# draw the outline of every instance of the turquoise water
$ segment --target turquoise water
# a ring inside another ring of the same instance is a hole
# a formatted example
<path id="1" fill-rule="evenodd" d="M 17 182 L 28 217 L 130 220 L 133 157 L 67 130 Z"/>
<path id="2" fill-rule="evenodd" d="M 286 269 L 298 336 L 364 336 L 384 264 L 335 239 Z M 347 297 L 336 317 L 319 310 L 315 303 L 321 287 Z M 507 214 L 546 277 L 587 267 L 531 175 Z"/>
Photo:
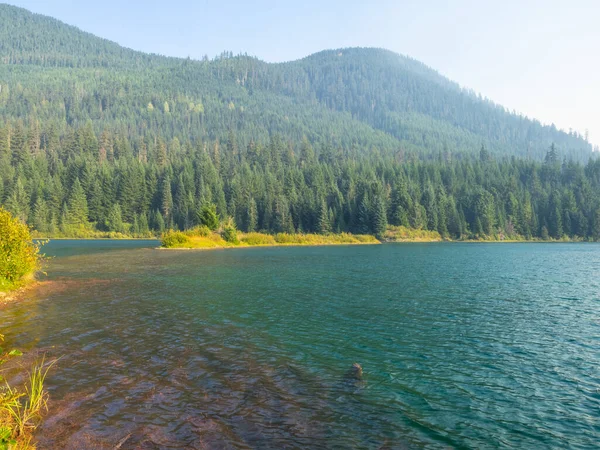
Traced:
<path id="1" fill-rule="evenodd" d="M 134 448 L 581 448 L 597 448 L 600 438 L 600 244 L 391 244 L 372 246 L 259 248 L 213 251 L 155 251 L 156 241 L 118 242 L 54 241 L 45 248 L 47 254 L 57 255 L 47 266 L 49 285 L 33 292 L 27 300 L 0 311 L 2 331 L 13 346 L 42 349 L 61 359 L 48 380 L 52 401 L 51 411 L 40 433 L 40 448 Z M 364 368 L 363 380 L 350 379 L 346 374 L 355 361 Z"/>

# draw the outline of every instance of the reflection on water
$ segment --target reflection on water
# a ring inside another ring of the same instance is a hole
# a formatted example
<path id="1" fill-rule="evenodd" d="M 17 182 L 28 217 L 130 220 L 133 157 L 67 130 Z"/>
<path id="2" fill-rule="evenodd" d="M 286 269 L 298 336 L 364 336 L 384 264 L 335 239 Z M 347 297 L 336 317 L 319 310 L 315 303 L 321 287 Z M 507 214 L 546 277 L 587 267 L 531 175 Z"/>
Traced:
<path id="1" fill-rule="evenodd" d="M 48 265 L 50 283 L 31 293 L 29 299 L 0 312 L 3 332 L 14 346 L 45 349 L 53 356 L 64 355 L 48 381 L 52 399 L 51 411 L 39 434 L 40 448 L 445 448 L 449 447 L 592 448 L 598 441 L 600 326 L 597 316 L 600 266 L 599 245 L 506 244 L 502 245 L 445 244 L 253 249 L 210 251 L 155 251 L 156 242 L 55 242 L 46 247 L 46 253 L 58 255 Z M 355 361 L 365 368 L 362 381 L 346 375 Z"/>

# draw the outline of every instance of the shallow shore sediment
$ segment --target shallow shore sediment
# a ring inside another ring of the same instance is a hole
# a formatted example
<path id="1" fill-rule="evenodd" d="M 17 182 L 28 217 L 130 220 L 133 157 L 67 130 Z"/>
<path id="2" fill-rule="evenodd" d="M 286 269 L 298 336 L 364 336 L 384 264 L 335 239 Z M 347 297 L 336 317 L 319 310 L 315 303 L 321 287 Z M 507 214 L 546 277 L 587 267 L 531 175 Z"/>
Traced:
<path id="1" fill-rule="evenodd" d="M 0 309 L 9 304 L 16 302 L 20 300 L 26 295 L 33 290 L 39 287 L 44 284 L 44 281 L 34 280 L 26 284 L 14 289 L 7 291 L 0 291 Z"/>

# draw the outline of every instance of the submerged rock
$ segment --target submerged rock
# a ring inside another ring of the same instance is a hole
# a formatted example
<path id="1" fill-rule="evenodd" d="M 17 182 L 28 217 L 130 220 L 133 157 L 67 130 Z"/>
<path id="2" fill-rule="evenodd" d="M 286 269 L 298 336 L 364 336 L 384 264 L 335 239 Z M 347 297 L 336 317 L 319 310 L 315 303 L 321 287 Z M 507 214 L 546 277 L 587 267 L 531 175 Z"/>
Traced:
<path id="1" fill-rule="evenodd" d="M 358 363 L 354 363 L 351 367 L 347 372 L 345 376 L 345 379 L 349 381 L 353 380 L 356 381 L 362 381 L 363 375 L 363 370 L 362 366 Z"/>

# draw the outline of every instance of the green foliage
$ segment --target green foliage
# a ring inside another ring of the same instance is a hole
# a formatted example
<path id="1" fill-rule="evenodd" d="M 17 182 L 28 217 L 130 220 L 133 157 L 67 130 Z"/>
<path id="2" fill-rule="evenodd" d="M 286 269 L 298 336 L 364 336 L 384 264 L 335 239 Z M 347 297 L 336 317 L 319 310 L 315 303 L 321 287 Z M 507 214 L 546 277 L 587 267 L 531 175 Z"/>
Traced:
<path id="1" fill-rule="evenodd" d="M 11 216 L 9 212 L 0 207 L 0 290 L 6 290 L 11 288 L 18 284 L 25 276 L 32 275 L 39 267 L 40 263 L 39 244 L 32 242 L 29 228 L 19 220 Z"/>
<path id="2" fill-rule="evenodd" d="M 383 239 L 388 242 L 424 242 L 441 241 L 442 237 L 437 231 L 433 231 L 414 229 L 403 226 L 389 226 L 383 236 Z"/>
<path id="3" fill-rule="evenodd" d="M 234 244 L 239 244 L 238 233 L 236 228 L 232 226 L 225 226 L 221 234 L 224 240 L 227 242 Z"/>
<path id="4" fill-rule="evenodd" d="M 274 236 L 274 238 L 277 244 L 282 245 L 323 245 L 346 244 L 374 244 L 379 242 L 375 237 L 368 235 L 355 235 L 346 233 L 322 235 L 318 234 L 297 234 L 279 233 Z"/>
<path id="5" fill-rule="evenodd" d="M 332 143 L 336 147 L 369 149 L 373 147 L 390 152 L 413 150 L 445 157 L 465 151 L 478 156 L 483 142 L 487 152 L 531 156 L 542 160 L 550 143 L 555 142 L 558 150 L 567 149 L 580 160 L 588 159 L 592 149 L 583 136 L 576 133 L 566 133 L 513 113 L 460 87 L 419 62 L 382 49 L 356 48 L 329 50 L 289 63 L 271 64 L 243 55 L 236 56 L 227 52 L 212 60 L 196 61 L 145 54 L 127 49 L 49 18 L 7 5 L 0 5 L 0 49 L 2 90 L 0 94 L 0 113 L 7 118 L 34 119 L 41 123 L 55 122 L 59 134 L 64 134 L 64 124 L 89 125 L 96 131 L 127 129 L 133 142 L 141 136 L 152 142 L 161 135 L 167 142 L 176 137 L 182 141 L 217 137 L 224 143 L 230 130 L 237 130 L 239 147 L 279 134 L 298 143 L 305 137 L 320 144 Z M 80 135 L 73 135 L 73 156 L 77 144 L 93 151 L 95 146 L 104 149 L 108 160 L 114 155 L 123 156 L 134 146 L 106 146 Z M 23 150 L 28 142 L 28 134 L 15 127 L 15 145 L 10 147 L 14 164 L 25 161 L 32 156 Z"/>
<path id="6" fill-rule="evenodd" d="M 225 53 L 214 60 L 194 61 L 138 53 L 52 20 L 8 5 L 0 5 L 0 122 L 0 205 L 44 235 L 76 236 L 161 234 L 166 230 L 186 231 L 201 225 L 217 231 L 220 217 L 232 216 L 242 231 L 293 234 L 345 233 L 385 235 L 386 223 L 435 233 L 454 239 L 498 237 L 600 239 L 600 164 L 587 141 L 576 133 L 567 133 L 511 113 L 464 90 L 417 61 L 380 49 L 349 49 L 321 52 L 299 61 L 271 65 L 253 58 Z M 201 245 L 222 246 L 221 236 L 188 234 Z"/>
<path id="7" fill-rule="evenodd" d="M 46 378 L 55 361 L 48 365 L 43 357 L 29 372 L 27 381 L 23 389 L 18 389 L 7 384 L 0 393 L 0 448 L 31 450 L 36 449 L 32 442 L 33 433 L 41 421 L 43 415 L 47 410 L 48 394 L 44 387 Z"/>
<path id="8" fill-rule="evenodd" d="M 206 237 L 210 235 L 212 230 L 205 225 L 201 225 L 185 231 L 186 236 L 195 236 Z"/>
<path id="9" fill-rule="evenodd" d="M 179 231 L 174 231 L 170 230 L 163 234 L 161 241 L 161 246 L 168 248 L 173 248 L 180 247 L 184 246 L 190 241 L 189 236 Z"/>
<path id="10" fill-rule="evenodd" d="M 198 214 L 198 220 L 200 224 L 205 226 L 211 230 L 216 230 L 219 226 L 219 217 L 217 213 L 217 208 L 215 204 L 211 203 L 207 203 L 202 205 Z"/>
<path id="11" fill-rule="evenodd" d="M 121 209 L 120 204 L 116 203 L 110 208 L 105 224 L 105 226 L 108 231 L 112 231 L 122 233 L 126 232 L 125 227 L 123 222 Z"/>
<path id="12" fill-rule="evenodd" d="M 377 237 L 381 237 L 385 234 L 387 227 L 387 213 L 385 205 L 382 198 L 378 197 L 375 202 L 373 211 L 372 215 L 373 219 L 372 228 L 373 232 Z"/>
<path id="13" fill-rule="evenodd" d="M 318 231 L 322 234 L 326 234 L 331 233 L 331 226 L 329 214 L 329 211 L 327 207 L 326 201 L 323 199 L 320 206 L 318 217 Z"/>
<path id="14" fill-rule="evenodd" d="M 275 238 L 271 235 L 264 234 L 262 233 L 253 232 L 244 234 L 241 238 L 241 242 L 250 246 L 275 245 L 276 243 Z"/>

